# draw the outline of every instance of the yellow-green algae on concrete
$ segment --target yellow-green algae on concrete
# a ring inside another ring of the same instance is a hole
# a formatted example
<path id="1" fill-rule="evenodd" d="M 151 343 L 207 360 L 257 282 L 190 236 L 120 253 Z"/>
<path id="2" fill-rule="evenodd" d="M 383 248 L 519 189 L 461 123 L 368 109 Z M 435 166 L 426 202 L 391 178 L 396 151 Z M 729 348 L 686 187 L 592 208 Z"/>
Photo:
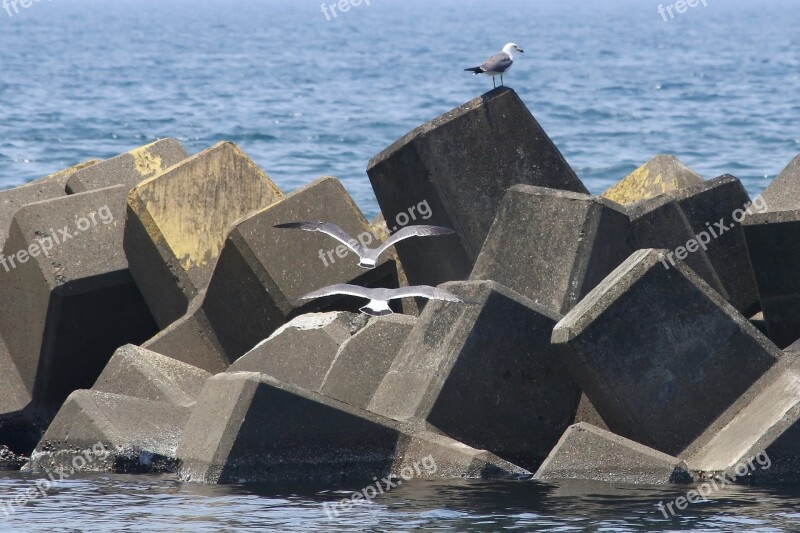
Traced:
<path id="1" fill-rule="evenodd" d="M 164 170 L 165 170 L 162 158 L 161 156 L 151 153 L 150 148 L 157 143 L 150 144 L 127 152 L 133 157 L 134 167 L 139 175 L 144 179 L 152 176 Z"/>
<path id="2" fill-rule="evenodd" d="M 703 178 L 693 171 L 674 156 L 661 154 L 653 158 L 603 193 L 603 197 L 620 204 L 627 205 L 652 198 L 661 194 L 675 192 L 690 186 L 697 185 L 703 183 Z"/>
<path id="3" fill-rule="evenodd" d="M 100 160 L 92 159 L 77 164 L 71 167 L 53 173 L 28 183 L 27 185 L 31 185 L 52 182 L 58 183 L 64 186 L 72 175 L 77 172 L 101 162 Z"/>
<path id="4" fill-rule="evenodd" d="M 204 267 L 213 263 L 219 255 L 229 230 L 236 221 L 283 198 L 283 194 L 261 169 L 237 146 L 229 142 L 222 142 L 142 182 L 129 193 L 128 204 L 141 221 L 153 242 L 158 246 L 167 245 L 184 270 L 189 271 L 196 267 Z"/>

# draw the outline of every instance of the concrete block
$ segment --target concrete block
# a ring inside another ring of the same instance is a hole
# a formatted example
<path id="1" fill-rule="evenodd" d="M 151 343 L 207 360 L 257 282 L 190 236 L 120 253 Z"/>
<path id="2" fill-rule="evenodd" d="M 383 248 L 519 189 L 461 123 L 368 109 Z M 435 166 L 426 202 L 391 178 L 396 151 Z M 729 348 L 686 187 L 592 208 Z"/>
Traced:
<path id="1" fill-rule="evenodd" d="M 128 189 L 132 189 L 142 181 L 162 172 L 168 168 L 186 159 L 188 155 L 180 142 L 174 139 L 163 139 L 153 143 L 143 146 L 104 161 L 73 172 L 65 184 L 67 193 L 72 194 L 105 188 L 117 185 L 123 185 Z"/>
<path id="2" fill-rule="evenodd" d="M 797 155 L 767 187 L 761 194 L 761 198 L 772 212 L 781 211 L 789 211 L 800 210 L 800 155 Z"/>
<path id="3" fill-rule="evenodd" d="M 308 313 L 295 318 L 277 330 L 273 334 L 237 360 L 229 367 L 228 372 L 256 372 L 266 374 L 280 381 L 313 391 L 319 390 L 342 344 L 363 327 L 369 318 L 365 315 L 346 312 Z"/>
<path id="4" fill-rule="evenodd" d="M 520 183 L 584 193 L 588 192 L 550 139 L 513 90 L 501 86 L 415 129 L 370 160 L 367 172 L 386 221 L 391 221 L 390 229 L 424 207 L 429 216 L 425 223 L 453 228 L 458 234 L 445 239 L 406 241 L 398 244 L 397 250 L 411 285 L 438 285 L 442 282 L 467 278 L 493 222 L 503 196 L 510 186 Z"/>
<path id="5" fill-rule="evenodd" d="M 691 481 L 686 465 L 679 459 L 586 423 L 570 426 L 551 453 L 536 473 L 534 479 L 541 481 L 568 479 L 594 480 L 615 483 L 655 485 Z"/>
<path id="6" fill-rule="evenodd" d="M 2 382 L 0 389 L 0 443 L 18 454 L 29 454 L 41 436 L 43 430 L 31 408 L 31 395 L 20 375 L 4 341 L 0 337 L 0 378 Z M 8 461 L 8 467 L 14 466 L 16 461 Z M 0 457 L 0 471 L 4 462 Z"/>
<path id="7" fill-rule="evenodd" d="M 750 316 L 757 312 L 760 307 L 753 269 L 750 263 L 744 232 L 741 226 L 741 221 L 747 209 L 758 209 L 762 204 L 760 198 L 753 203 L 739 180 L 731 175 L 724 175 L 695 186 L 686 187 L 673 194 L 685 215 L 695 235 L 699 236 L 705 244 L 704 250 L 721 283 L 728 295 L 728 301 L 745 316 Z"/>
<path id="8" fill-rule="evenodd" d="M 238 220 L 280 200 L 283 196 L 275 184 L 234 144 L 223 142 L 199 153 L 138 184 L 129 194 L 124 248 L 131 263 L 131 272 L 160 327 L 164 328 L 184 314 L 190 301 L 199 291 L 207 286 L 228 234 Z"/>
<path id="9" fill-rule="evenodd" d="M 492 281 L 472 281 L 444 283 L 443 288 L 471 303 L 429 302 L 369 404 L 369 410 L 396 420 L 423 420 L 443 433 L 472 447 L 487 450 L 524 468 L 533 470 L 541 463 L 572 421 L 581 395 L 580 389 L 562 364 L 560 355 L 550 342 L 551 330 L 561 316 Z"/>
<path id="10" fill-rule="evenodd" d="M 747 215 L 742 223 L 750 259 L 753 269 L 764 319 L 769 338 L 781 347 L 785 347 L 800 338 L 800 279 L 797 275 L 797 265 L 800 260 L 800 210 L 775 210 L 772 204 L 767 203 L 765 212 L 753 212 Z"/>
<path id="11" fill-rule="evenodd" d="M 496 281 L 556 313 L 564 314 L 609 273 L 628 257 L 632 251 L 628 217 L 622 207 L 607 200 L 578 193 L 516 184 L 508 190 L 470 277 L 471 280 L 491 280 Z"/>
<path id="12" fill-rule="evenodd" d="M 613 432 L 668 454 L 678 455 L 764 373 L 784 356 L 780 351 L 716 292 L 682 262 L 665 269 L 665 250 L 640 250 L 633 254 L 590 293 L 554 327 L 552 341 L 564 349 L 564 359 L 583 390 Z"/>
<path id="13" fill-rule="evenodd" d="M 26 387 L 39 407 L 56 410 L 72 390 L 91 387 L 117 347 L 127 343 L 140 343 L 155 334 L 156 326 L 130 274 L 122 246 L 125 197 L 119 192 L 125 188 L 118 186 L 26 205 L 17 211 L 0 260 L 0 297 L 13 312 L 0 313 L 0 330 Z"/>
<path id="14" fill-rule="evenodd" d="M 761 481 L 775 482 L 800 480 L 800 356 L 795 352 L 786 357 L 757 381 L 691 445 L 682 454 L 696 480 L 726 479 L 740 482 Z"/>
<path id="15" fill-rule="evenodd" d="M 608 431 L 609 429 L 605 421 L 591 402 L 591 400 L 584 394 L 582 394 L 580 402 L 576 411 L 574 422 L 576 424 L 584 422 L 589 424 L 597 428 Z"/>
<path id="16" fill-rule="evenodd" d="M 179 406 L 188 407 L 195 403 L 205 381 L 212 375 L 198 368 L 140 347 L 129 344 L 118 348 L 92 388 L 95 391 L 116 394 Z"/>
<path id="17" fill-rule="evenodd" d="M 707 283 L 725 298 L 729 297 L 707 255 L 697 242 L 695 246 L 687 244 L 695 239 L 695 233 L 679 204 L 671 196 L 663 195 L 636 204 L 628 208 L 634 249 L 662 248 L 668 250 L 667 262 L 671 265 L 681 260 L 691 268 Z M 695 250 L 690 251 L 689 245 Z"/>
<path id="18" fill-rule="evenodd" d="M 672 155 L 660 154 L 649 161 L 624 178 L 602 194 L 603 197 L 623 205 L 629 205 L 658 196 L 665 193 L 670 194 L 676 193 L 687 187 L 700 185 L 703 181 L 702 177 L 693 171 Z"/>
<path id="19" fill-rule="evenodd" d="M 41 178 L 32 181 L 28 184 L 35 184 L 40 185 L 46 183 L 50 183 L 54 182 L 60 185 L 62 191 L 66 192 L 66 184 L 70 177 L 76 172 L 84 169 L 101 162 L 100 160 L 92 159 L 77 164 L 69 168 L 60 170 Z"/>
<path id="20" fill-rule="evenodd" d="M 25 466 L 25 470 L 53 472 L 62 469 L 67 472 L 104 472 L 125 473 L 170 472 L 175 470 L 175 453 L 182 429 L 188 420 L 190 413 L 189 408 L 114 394 L 88 390 L 79 390 L 71 394 L 55 417 L 31 456 L 30 462 Z"/>
<path id="21" fill-rule="evenodd" d="M 27 204 L 66 196 L 63 187 L 57 183 L 53 182 L 40 182 L 25 185 L 11 189 L 0 191 L 0 249 L 3 246 L 8 235 L 14 215 L 19 208 Z"/>
<path id="22" fill-rule="evenodd" d="M 307 313 L 332 310 L 357 311 L 360 301 L 346 297 L 304 302 L 296 299 L 320 287 L 338 283 L 350 283 L 370 287 L 398 287 L 394 263 L 384 258 L 375 269 L 364 271 L 352 258 L 332 253 L 336 248 L 329 237 L 319 233 L 292 231 L 273 227 L 280 223 L 297 220 L 323 220 L 335 223 L 351 235 L 358 235 L 368 230 L 366 221 L 338 180 L 329 177 L 320 179 L 292 193 L 283 200 L 240 221 L 230 233 L 204 297 L 195 309 L 192 318 L 183 317 L 181 327 L 171 328 L 145 347 L 213 372 L 220 372 L 294 317 Z M 187 344 L 195 347 L 188 360 L 182 346 Z M 195 339 L 201 329 L 203 340 Z"/>
<path id="23" fill-rule="evenodd" d="M 403 470 L 413 464 L 421 465 L 429 454 L 434 465 L 441 462 L 443 475 L 477 476 L 485 472 L 495 478 L 505 471 L 506 477 L 523 474 L 524 470 L 487 454 L 478 453 L 466 446 L 459 447 L 449 439 L 426 434 L 423 430 L 390 420 L 331 399 L 278 381 L 262 373 L 239 372 L 219 374 L 208 380 L 181 438 L 177 454 L 180 461 L 179 476 L 181 480 L 210 483 L 233 483 L 275 481 L 330 481 L 363 480 L 367 483 L 391 475 L 403 475 Z M 436 477 L 439 468 L 420 469 L 411 477 Z M 476 467 L 476 461 L 483 461 L 483 466 Z"/>
<path id="24" fill-rule="evenodd" d="M 359 331 L 344 341 L 326 374 L 319 390 L 323 395 L 360 408 L 366 409 L 372 397 L 388 371 L 400 349 L 413 328 L 416 321 L 414 317 L 403 315 L 391 315 L 382 317 L 374 317 Z"/>

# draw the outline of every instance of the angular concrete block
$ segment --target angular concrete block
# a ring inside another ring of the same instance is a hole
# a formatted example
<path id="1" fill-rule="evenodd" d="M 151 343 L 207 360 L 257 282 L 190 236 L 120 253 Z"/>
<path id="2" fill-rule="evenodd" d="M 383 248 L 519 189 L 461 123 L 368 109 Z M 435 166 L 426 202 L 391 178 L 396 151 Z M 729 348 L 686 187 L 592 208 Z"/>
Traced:
<path id="1" fill-rule="evenodd" d="M 30 408 L 32 398 L 2 338 L 0 338 L 0 390 L 0 442 L 18 454 L 28 454 L 38 441 L 43 430 Z M 2 469 L 2 459 L 0 459 L 0 469 Z"/>
<path id="2" fill-rule="evenodd" d="M 492 281 L 472 281 L 444 283 L 443 288 L 471 303 L 429 302 L 369 404 L 369 410 L 397 420 L 423 420 L 447 435 L 475 448 L 485 449 L 524 468 L 533 469 L 541 463 L 572 421 L 582 392 L 561 362 L 561 355 L 550 343 L 551 330 L 561 316 Z"/>
<path id="3" fill-rule="evenodd" d="M 39 407 L 56 410 L 72 390 L 91 387 L 117 347 L 127 343 L 140 343 L 155 334 L 156 326 L 130 274 L 122 246 L 124 223 L 124 187 L 118 186 L 26 205 L 17 211 L 0 260 L 0 297 L 13 312 L 0 313 L 0 330 L 26 387 Z"/>
<path id="4" fill-rule="evenodd" d="M 179 406 L 189 407 L 196 401 L 205 382 L 212 374 L 198 368 L 140 347 L 129 344 L 118 348 L 92 388 L 95 391 L 116 394 Z"/>
<path id="5" fill-rule="evenodd" d="M 438 468 L 418 469 L 413 475 L 420 477 L 480 475 L 485 472 L 492 477 L 509 477 L 524 474 L 524 470 L 487 454 L 481 454 L 461 444 L 462 449 L 446 437 L 433 436 L 412 427 L 278 381 L 257 372 L 222 373 L 208 380 L 181 438 L 177 453 L 180 462 L 179 477 L 185 481 L 220 483 L 323 480 L 327 481 L 362 480 L 368 482 L 390 475 L 402 475 L 407 466 L 423 464 L 428 456 L 434 465 L 443 464 L 441 475 Z"/>
<path id="6" fill-rule="evenodd" d="M 682 455 L 696 479 L 703 480 L 725 477 L 745 482 L 753 480 L 762 481 L 800 481 L 800 359 L 796 353 L 786 357 L 760 379 L 736 402 L 711 425 Z"/>
<path id="7" fill-rule="evenodd" d="M 797 155 L 767 187 L 762 193 L 761 197 L 768 206 L 769 211 L 792 211 L 800 209 L 800 155 Z"/>
<path id="8" fill-rule="evenodd" d="M 679 482 L 689 482 L 691 478 L 684 463 L 676 458 L 586 423 L 570 426 L 533 478 L 540 481 L 567 479 L 595 480 L 614 483 L 658 485 Z"/>
<path id="9" fill-rule="evenodd" d="M 797 275 L 797 266 L 800 259 L 800 208 L 789 209 L 796 200 L 790 196 L 795 183 L 800 182 L 800 174 L 794 161 L 781 175 L 781 181 L 761 196 L 760 205 L 763 209 L 760 213 L 755 209 L 744 218 L 743 227 L 750 259 L 753 269 L 766 328 L 770 338 L 780 347 L 785 347 L 800 338 L 800 279 Z M 785 191 L 786 200 L 781 200 Z"/>
<path id="10" fill-rule="evenodd" d="M 341 346 L 325 376 L 319 390 L 324 395 L 354 406 L 366 409 L 372 397 L 390 368 L 394 359 L 413 328 L 416 321 L 414 317 L 398 314 L 380 317 L 374 317 L 359 331 L 347 339 Z"/>
<path id="11" fill-rule="evenodd" d="M 48 428 L 32 455 L 25 470 L 52 472 L 62 469 L 66 471 L 132 473 L 157 472 L 169 472 L 175 470 L 175 453 L 182 430 L 190 415 L 190 408 L 90 390 L 79 390 L 71 394 Z"/>
<path id="12" fill-rule="evenodd" d="M 422 207 L 431 214 L 425 223 L 453 228 L 458 235 L 434 240 L 412 239 L 398 243 L 397 250 L 411 285 L 437 285 L 443 282 L 467 278 L 485 240 L 507 188 L 520 183 L 584 193 L 588 192 L 550 139 L 513 90 L 501 86 L 413 130 L 371 160 L 367 171 L 378 201 L 392 232 L 395 222 L 403 223 Z"/>
<path id="13" fill-rule="evenodd" d="M 668 250 L 667 261 L 671 264 L 682 261 L 725 298 L 729 297 L 710 261 L 704 250 L 698 245 L 686 245 L 695 238 L 695 233 L 680 206 L 671 196 L 663 195 L 636 204 L 628 208 L 628 215 L 630 219 L 632 239 L 634 249 L 662 248 Z"/>
<path id="14" fill-rule="evenodd" d="M 124 242 L 125 251 L 131 262 L 131 271 L 158 324 L 163 328 L 184 314 L 190 301 L 199 291 L 207 286 L 229 231 L 238 220 L 280 200 L 283 196 L 275 184 L 235 144 L 223 142 L 197 154 L 140 183 L 129 193 L 127 214 L 128 220 Z"/>
<path id="15" fill-rule="evenodd" d="M 362 314 L 355 314 L 347 312 L 331 312 L 306 314 L 293 319 L 236 361 L 229 367 L 228 372 L 256 372 L 266 374 L 280 381 L 313 391 L 319 390 L 342 344 L 365 325 L 368 317 Z"/>
<path id="16" fill-rule="evenodd" d="M 662 154 L 655 157 L 603 193 L 603 197 L 623 205 L 629 205 L 658 196 L 665 193 L 670 194 L 676 193 L 687 187 L 701 185 L 704 179 L 689 168 L 674 156 Z"/>
<path id="17" fill-rule="evenodd" d="M 584 422 L 596 427 L 607 431 L 609 430 L 608 426 L 589 399 L 585 394 L 582 394 L 580 402 L 576 411 L 574 422 L 576 424 Z"/>
<path id="18" fill-rule="evenodd" d="M 19 208 L 27 204 L 67 196 L 63 188 L 60 184 L 53 182 L 39 182 L 25 185 L 11 189 L 0 191 L 0 248 L 2 248 L 8 235 L 14 215 Z"/>
<path id="19" fill-rule="evenodd" d="M 230 233 L 204 297 L 192 313 L 144 346 L 150 349 L 214 372 L 219 373 L 294 317 L 305 313 L 332 310 L 356 311 L 360 303 L 341 299 L 322 299 L 307 303 L 296 299 L 320 287 L 337 283 L 352 283 L 364 286 L 397 287 L 396 271 L 393 262 L 384 259 L 376 269 L 366 271 L 358 266 L 357 261 L 352 255 L 330 256 L 326 253 L 337 249 L 338 243 L 320 233 L 291 231 L 273 227 L 281 222 L 301 220 L 323 220 L 335 223 L 351 235 L 358 235 L 368 230 L 366 221 L 338 180 L 334 178 L 322 178 L 294 192 L 281 201 L 241 220 Z M 190 354 L 182 347 L 187 345 L 194 347 Z"/>
<path id="20" fill-rule="evenodd" d="M 66 183 L 66 192 L 72 194 L 105 188 L 117 185 L 123 185 L 130 190 L 144 180 L 162 172 L 168 168 L 186 159 L 188 155 L 180 142 L 174 139 L 163 139 L 153 143 L 140 147 L 94 165 L 90 165 L 72 173 Z"/>
<path id="21" fill-rule="evenodd" d="M 634 253 L 563 318 L 553 330 L 552 342 L 564 348 L 564 358 L 585 393 L 613 432 L 671 455 L 679 454 L 764 373 L 784 356 L 780 351 L 716 292 L 682 262 L 665 269 L 665 251 L 641 250 Z"/>
<path id="22" fill-rule="evenodd" d="M 61 189 L 66 192 L 66 185 L 68 180 L 74 173 L 87 168 L 93 165 L 100 163 L 101 161 L 96 159 L 92 159 L 77 164 L 69 168 L 60 170 L 41 178 L 39 178 L 29 183 L 32 184 L 56 183 L 60 185 Z"/>
<path id="23" fill-rule="evenodd" d="M 471 280 L 491 280 L 496 281 L 556 313 L 564 314 L 609 273 L 631 254 L 629 221 L 622 207 L 607 200 L 578 193 L 516 184 L 508 190 L 470 277 Z"/>
<path id="24" fill-rule="evenodd" d="M 685 215 L 693 231 L 704 242 L 704 250 L 721 283 L 728 295 L 728 301 L 744 315 L 749 316 L 757 312 L 760 307 L 753 270 L 749 258 L 744 232 L 741 226 L 741 220 L 752 203 L 747 193 L 739 180 L 731 175 L 724 175 L 695 186 L 687 187 L 673 194 Z M 754 208 L 761 204 L 758 198 Z"/>

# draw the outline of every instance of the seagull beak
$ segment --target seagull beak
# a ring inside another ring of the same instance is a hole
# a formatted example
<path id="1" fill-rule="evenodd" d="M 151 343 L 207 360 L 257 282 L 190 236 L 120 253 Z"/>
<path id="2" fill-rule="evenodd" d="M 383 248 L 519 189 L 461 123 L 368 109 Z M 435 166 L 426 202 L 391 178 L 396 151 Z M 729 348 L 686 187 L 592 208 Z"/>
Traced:
<path id="1" fill-rule="evenodd" d="M 517 48 L 517 51 L 521 52 L 519 53 L 524 53 L 524 50 L 520 48 Z"/>

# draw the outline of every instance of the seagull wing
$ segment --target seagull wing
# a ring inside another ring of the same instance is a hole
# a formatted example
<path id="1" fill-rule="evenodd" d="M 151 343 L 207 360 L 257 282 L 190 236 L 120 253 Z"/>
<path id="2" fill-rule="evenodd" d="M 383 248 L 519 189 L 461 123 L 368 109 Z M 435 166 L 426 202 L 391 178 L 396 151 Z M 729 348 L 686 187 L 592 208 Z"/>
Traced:
<path id="1" fill-rule="evenodd" d="M 352 237 L 343 230 L 337 225 L 332 223 L 318 222 L 293 222 L 275 225 L 274 227 L 279 228 L 299 229 L 311 232 L 320 232 L 334 238 L 349 248 L 361 257 L 364 253 L 364 248 L 359 244 L 357 240 Z"/>
<path id="2" fill-rule="evenodd" d="M 297 300 L 306 300 L 335 295 L 347 295 L 370 299 L 370 289 L 350 284 L 335 284 L 317 290 L 304 295 L 297 298 Z"/>
<path id="3" fill-rule="evenodd" d="M 513 63 L 513 62 L 510 56 L 504 52 L 501 52 L 490 57 L 479 67 L 485 72 L 504 73 Z"/>
<path id="4" fill-rule="evenodd" d="M 376 257 L 398 242 L 405 239 L 418 236 L 431 236 L 451 234 L 455 233 L 453 229 L 439 226 L 417 225 L 415 226 L 408 226 L 401 229 L 388 238 L 382 245 L 375 250 Z"/>
<path id="5" fill-rule="evenodd" d="M 439 288 L 428 286 L 410 286 L 391 290 L 391 296 L 387 299 L 395 299 L 411 297 L 423 297 L 428 299 L 449 301 L 456 302 L 463 302 L 463 300 L 453 294 Z"/>

